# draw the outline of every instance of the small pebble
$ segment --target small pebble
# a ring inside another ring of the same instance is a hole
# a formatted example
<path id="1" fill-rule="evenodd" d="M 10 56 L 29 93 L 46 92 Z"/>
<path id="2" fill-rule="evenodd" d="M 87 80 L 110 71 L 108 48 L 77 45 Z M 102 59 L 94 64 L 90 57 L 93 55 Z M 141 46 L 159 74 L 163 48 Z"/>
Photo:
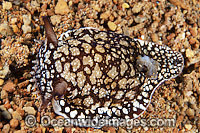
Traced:
<path id="1" fill-rule="evenodd" d="M 195 44 L 197 40 L 195 38 L 191 38 L 189 41 L 190 44 Z"/>
<path id="2" fill-rule="evenodd" d="M 132 9 L 132 12 L 135 13 L 139 13 L 142 9 L 142 8 L 144 5 L 144 3 L 140 2 L 136 3 L 135 3 Z"/>
<path id="3" fill-rule="evenodd" d="M 15 110 L 12 114 L 13 119 L 16 119 L 20 121 L 21 119 L 22 121 L 22 118 L 18 112 L 16 111 Z"/>
<path id="4" fill-rule="evenodd" d="M 53 9 L 47 9 L 47 12 L 48 16 L 53 16 L 55 14 Z"/>
<path id="5" fill-rule="evenodd" d="M 108 19 L 108 18 L 110 15 L 110 11 L 107 11 L 103 13 L 100 15 L 101 20 L 102 19 Z"/>
<path id="6" fill-rule="evenodd" d="M 190 58 L 193 57 L 194 57 L 194 53 L 193 50 L 189 49 L 186 49 L 186 57 Z"/>
<path id="7" fill-rule="evenodd" d="M 6 110 L 5 109 L 2 113 L 2 115 L 5 119 L 10 120 L 12 117 L 10 113 Z"/>
<path id="8" fill-rule="evenodd" d="M 176 34 L 172 33 L 168 36 L 167 35 L 167 40 L 170 40 L 176 36 L 174 35 Z"/>
<path id="9" fill-rule="evenodd" d="M 27 131 L 23 130 L 18 130 L 13 133 L 27 133 Z M 36 131 L 36 133 L 37 133 L 37 132 Z"/>
<path id="10" fill-rule="evenodd" d="M 113 31 L 115 31 L 117 27 L 117 25 L 113 22 L 109 21 L 108 24 L 109 29 Z"/>
<path id="11" fill-rule="evenodd" d="M 1 93 L 1 99 L 5 99 L 8 98 L 8 93 L 4 90 L 2 90 Z"/>
<path id="12" fill-rule="evenodd" d="M 10 10 L 12 7 L 12 3 L 11 2 L 3 1 L 3 9 L 8 10 Z"/>
<path id="13" fill-rule="evenodd" d="M 26 113 L 30 114 L 35 115 L 36 113 L 35 109 L 32 107 L 23 107 L 23 109 Z"/>
<path id="14" fill-rule="evenodd" d="M 57 14 L 64 15 L 68 13 L 69 13 L 69 8 L 65 0 L 58 0 L 58 1 L 55 8 L 55 13 Z"/>
<path id="15" fill-rule="evenodd" d="M 192 125 L 190 124 L 185 124 L 185 128 L 188 130 L 191 130 L 192 129 Z"/>
<path id="16" fill-rule="evenodd" d="M 12 119 L 10 122 L 10 124 L 11 128 L 15 128 L 19 125 L 19 121 L 15 119 Z"/>
<path id="17" fill-rule="evenodd" d="M 193 28 L 189 28 L 190 32 L 191 33 L 193 37 L 197 36 L 197 32 L 198 34 L 197 29 L 196 27 Z"/>
<path id="18" fill-rule="evenodd" d="M 19 29 L 17 25 L 11 25 L 13 32 L 15 33 L 19 32 Z"/>
<path id="19" fill-rule="evenodd" d="M 8 24 L 9 23 L 4 23 L 0 25 L 0 34 L 2 34 L 4 36 L 13 35 L 13 32 L 11 28 Z"/>
<path id="20" fill-rule="evenodd" d="M 34 131 L 37 133 L 42 133 L 42 129 L 43 128 L 39 127 Z"/>
<path id="21" fill-rule="evenodd" d="M 158 40 L 158 35 L 154 33 L 150 35 L 152 36 L 151 37 L 153 42 L 157 42 Z"/>
<path id="22" fill-rule="evenodd" d="M 61 16 L 59 15 L 54 15 L 50 17 L 51 21 L 52 24 L 55 25 L 60 23 L 61 21 Z"/>
<path id="23" fill-rule="evenodd" d="M 31 23 L 31 15 L 29 13 L 28 15 L 24 15 L 22 16 L 24 25 L 30 25 Z"/>
<path id="24" fill-rule="evenodd" d="M 130 7 L 129 4 L 125 3 L 123 3 L 122 5 L 122 9 L 123 7 L 125 9 Z"/>
<path id="25" fill-rule="evenodd" d="M 7 124 L 3 126 L 2 132 L 4 133 L 8 133 L 10 129 L 10 126 L 11 125 Z"/>
<path id="26" fill-rule="evenodd" d="M 4 90 L 11 93 L 15 91 L 15 85 L 12 81 L 8 81 L 3 87 L 3 91 Z"/>
<path id="27" fill-rule="evenodd" d="M 4 107 L 7 109 L 11 108 L 11 104 L 8 102 L 4 104 Z"/>
<path id="28" fill-rule="evenodd" d="M 3 128 L 3 125 L 1 121 L 0 124 L 0 129 Z"/>
<path id="29" fill-rule="evenodd" d="M 186 110 L 186 114 L 191 117 L 195 117 L 194 116 L 195 113 L 193 109 L 189 108 Z"/>
<path id="30" fill-rule="evenodd" d="M 22 28 L 24 34 L 30 33 L 31 31 L 31 26 L 27 25 L 23 25 Z"/>
<path id="31" fill-rule="evenodd" d="M 18 107 L 16 111 L 19 113 L 19 115 L 23 117 L 25 113 L 23 109 L 20 107 L 19 108 Z"/>
<path id="32" fill-rule="evenodd" d="M 0 86 L 2 86 L 4 82 L 4 80 L 2 79 L 0 79 Z"/>
<path id="33" fill-rule="evenodd" d="M 10 24 L 16 24 L 17 22 L 17 18 L 12 18 L 10 22 Z"/>

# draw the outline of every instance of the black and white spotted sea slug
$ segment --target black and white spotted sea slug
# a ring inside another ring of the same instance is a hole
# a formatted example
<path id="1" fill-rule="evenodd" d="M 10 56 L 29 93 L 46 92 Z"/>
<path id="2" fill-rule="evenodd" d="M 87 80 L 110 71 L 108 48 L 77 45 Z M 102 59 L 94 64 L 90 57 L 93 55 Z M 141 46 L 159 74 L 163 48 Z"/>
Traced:
<path id="1" fill-rule="evenodd" d="M 69 119 L 103 117 L 132 119 L 137 118 L 146 110 L 151 100 L 154 91 L 165 81 L 176 77 L 181 73 L 184 66 L 184 59 L 181 53 L 172 50 L 168 47 L 163 45 L 158 45 L 154 43 L 131 38 L 127 36 L 108 31 L 100 31 L 94 28 L 82 28 L 68 31 L 62 34 L 58 40 L 47 17 L 43 17 L 46 35 L 45 43 L 42 44 L 37 55 L 37 60 L 35 66 L 34 78 L 35 78 L 37 87 L 40 92 L 42 102 L 42 106 L 47 106 L 47 104 L 51 103 L 55 113 Z"/>

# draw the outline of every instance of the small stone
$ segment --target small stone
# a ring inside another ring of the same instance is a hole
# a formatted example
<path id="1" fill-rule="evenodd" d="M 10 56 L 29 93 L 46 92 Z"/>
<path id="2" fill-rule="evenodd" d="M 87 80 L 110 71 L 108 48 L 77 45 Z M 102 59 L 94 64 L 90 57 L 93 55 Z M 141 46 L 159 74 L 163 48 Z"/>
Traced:
<path id="1" fill-rule="evenodd" d="M 10 113 L 6 110 L 5 109 L 2 113 L 3 118 L 6 118 L 4 119 L 10 120 L 12 117 Z"/>
<path id="2" fill-rule="evenodd" d="M 54 10 L 50 9 L 47 9 L 47 12 L 48 16 L 52 16 L 55 15 Z"/>
<path id="3" fill-rule="evenodd" d="M 23 117 L 24 115 L 24 111 L 20 106 L 19 109 L 18 107 L 16 111 L 19 113 L 19 115 Z"/>
<path id="4" fill-rule="evenodd" d="M 4 104 L 4 107 L 7 109 L 11 108 L 11 104 L 8 102 Z"/>
<path id="5" fill-rule="evenodd" d="M 9 107 L 8 112 L 12 114 L 13 113 L 13 109 L 11 107 L 10 109 Z"/>
<path id="6" fill-rule="evenodd" d="M 18 130 L 13 133 L 27 133 L 27 131 L 23 130 Z M 36 133 L 37 133 L 37 132 L 36 131 Z"/>
<path id="7" fill-rule="evenodd" d="M 37 133 L 42 133 L 42 129 L 43 128 L 39 127 L 34 131 Z"/>
<path id="8" fill-rule="evenodd" d="M 0 86 L 2 86 L 4 82 L 4 80 L 2 79 L 0 79 Z"/>
<path id="9" fill-rule="evenodd" d="M 25 25 L 30 25 L 31 23 L 31 15 L 29 13 L 28 15 L 24 15 L 22 16 L 24 24 Z"/>
<path id="10" fill-rule="evenodd" d="M 11 2 L 3 1 L 3 9 L 8 10 L 10 10 L 12 7 L 12 3 Z"/>
<path id="11" fill-rule="evenodd" d="M 1 99 L 5 99 L 8 98 L 8 93 L 4 90 L 2 90 L 1 93 Z"/>
<path id="12" fill-rule="evenodd" d="M 0 129 L 3 128 L 3 125 L 1 121 L 0 124 Z"/>
<path id="13" fill-rule="evenodd" d="M 170 40 L 176 36 L 174 35 L 176 34 L 172 33 L 168 36 L 167 35 L 167 40 Z"/>
<path id="14" fill-rule="evenodd" d="M 5 78 L 5 77 L 9 72 L 9 66 L 6 62 L 6 64 L 4 64 L 3 69 L 0 70 L 0 78 Z"/>
<path id="15" fill-rule="evenodd" d="M 132 12 L 135 13 L 139 13 L 141 11 L 143 6 L 144 6 L 144 3 L 142 2 L 137 2 L 139 3 L 135 3 L 132 9 Z"/>
<path id="16" fill-rule="evenodd" d="M 188 130 L 191 130 L 192 129 L 192 125 L 190 124 L 185 124 L 185 128 Z"/>
<path id="17" fill-rule="evenodd" d="M 4 36 L 13 35 L 13 32 L 11 28 L 6 21 L 5 23 L 1 24 L 0 27 L 0 34 L 2 34 Z"/>
<path id="18" fill-rule="evenodd" d="M 47 8 L 47 3 L 44 3 L 41 7 L 41 11 L 45 12 Z"/>
<path id="19" fill-rule="evenodd" d="M 129 4 L 125 3 L 123 3 L 122 6 L 122 8 L 126 9 L 124 8 L 129 8 L 130 7 Z"/>
<path id="20" fill-rule="evenodd" d="M 51 21 L 52 24 L 55 25 L 60 23 L 61 21 L 61 16 L 59 15 L 54 15 L 50 17 Z"/>
<path id="21" fill-rule="evenodd" d="M 32 107 L 23 107 L 23 109 L 26 113 L 30 114 L 35 115 L 36 113 L 35 109 Z"/>
<path id="22" fill-rule="evenodd" d="M 11 93 L 15 91 L 15 85 L 12 81 L 8 81 L 3 87 L 3 91 L 4 90 Z"/>
<path id="23" fill-rule="evenodd" d="M 69 8 L 65 0 L 58 0 L 58 1 L 55 7 L 55 13 L 57 14 L 64 15 L 68 13 L 69 13 Z"/>
<path id="24" fill-rule="evenodd" d="M 15 128 L 19 125 L 19 121 L 15 119 L 12 119 L 10 122 L 10 124 L 11 128 Z"/>
<path id="25" fill-rule="evenodd" d="M 19 31 L 19 29 L 17 25 L 11 25 L 12 28 L 14 33 L 18 33 Z"/>
<path id="26" fill-rule="evenodd" d="M 193 109 L 189 108 L 186 110 L 186 114 L 191 117 L 195 117 L 194 116 L 195 113 Z"/>
<path id="27" fill-rule="evenodd" d="M 12 114 L 13 119 L 16 119 L 20 121 L 21 119 L 22 121 L 22 118 L 18 112 L 16 111 L 15 110 Z"/>
<path id="28" fill-rule="evenodd" d="M 157 42 L 158 40 L 158 35 L 154 33 L 150 35 L 152 36 L 151 37 L 153 42 Z"/>
<path id="29" fill-rule="evenodd" d="M 191 33 L 193 37 L 197 36 L 197 32 L 198 34 L 197 29 L 196 27 L 193 28 L 189 28 L 190 32 Z"/>
<path id="30" fill-rule="evenodd" d="M 190 44 L 194 44 L 198 41 L 194 38 L 191 38 L 189 41 Z"/>
<path id="31" fill-rule="evenodd" d="M 101 10 L 101 9 L 98 4 L 96 5 L 95 5 L 92 7 L 95 11 L 100 12 Z"/>
<path id="32" fill-rule="evenodd" d="M 3 126 L 2 132 L 4 133 L 8 133 L 10 129 L 10 126 L 11 125 L 7 124 Z"/>
<path id="33" fill-rule="evenodd" d="M 16 24 L 17 22 L 17 18 L 12 18 L 10 22 L 10 24 Z"/>
<path id="34" fill-rule="evenodd" d="M 117 25 L 113 22 L 109 21 L 108 24 L 109 29 L 113 31 L 115 31 L 117 27 Z"/>
<path id="35" fill-rule="evenodd" d="M 23 25 L 22 28 L 24 34 L 30 33 L 31 31 L 31 26 L 27 25 Z"/>
<path id="36" fill-rule="evenodd" d="M 179 115 L 177 119 L 178 120 L 176 120 L 178 125 L 183 121 L 184 117 L 183 115 Z"/>
<path id="37" fill-rule="evenodd" d="M 186 57 L 188 57 L 189 58 L 194 57 L 194 53 L 193 50 L 189 49 L 187 49 L 186 52 Z"/>
<path id="38" fill-rule="evenodd" d="M 107 11 L 103 13 L 100 15 L 101 20 L 102 19 L 108 19 L 108 18 L 110 15 L 111 14 L 110 11 Z"/>

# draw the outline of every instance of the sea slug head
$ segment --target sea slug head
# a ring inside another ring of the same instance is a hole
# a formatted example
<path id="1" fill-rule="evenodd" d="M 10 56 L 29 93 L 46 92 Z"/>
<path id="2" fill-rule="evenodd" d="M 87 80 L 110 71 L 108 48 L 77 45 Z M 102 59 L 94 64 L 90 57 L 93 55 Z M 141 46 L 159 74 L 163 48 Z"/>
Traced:
<path id="1" fill-rule="evenodd" d="M 34 67 L 35 71 L 34 77 L 36 80 L 36 84 L 38 89 L 39 89 L 41 97 L 41 101 L 42 103 L 40 107 L 40 110 L 45 108 L 50 104 L 53 97 L 54 95 L 55 97 L 54 92 L 55 94 L 59 94 L 62 92 L 52 89 L 57 85 L 53 82 L 57 79 L 56 78 L 53 74 L 52 76 L 52 72 L 54 68 L 55 61 L 51 59 L 51 55 L 58 44 L 58 41 L 56 36 L 54 32 L 51 24 L 47 16 L 41 17 L 43 18 L 46 36 L 46 38 L 43 44 L 42 43 L 37 54 L 37 58 L 36 63 Z M 57 88 L 59 88 L 58 85 Z"/>
<path id="2" fill-rule="evenodd" d="M 144 41 L 137 39 L 135 39 L 137 42 L 139 50 L 139 56 L 137 57 L 136 66 L 139 72 L 143 72 L 149 78 L 153 80 L 157 79 L 161 82 L 175 78 L 182 72 L 184 65 L 184 59 L 181 53 L 173 50 L 167 46 L 163 45 L 159 45 L 154 43 Z"/>

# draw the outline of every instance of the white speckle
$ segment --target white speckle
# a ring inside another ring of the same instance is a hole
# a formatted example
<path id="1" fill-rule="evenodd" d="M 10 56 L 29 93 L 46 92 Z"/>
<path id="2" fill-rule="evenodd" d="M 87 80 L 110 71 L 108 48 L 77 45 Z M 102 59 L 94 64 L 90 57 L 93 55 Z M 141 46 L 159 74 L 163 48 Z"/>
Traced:
<path id="1" fill-rule="evenodd" d="M 110 110 L 109 108 L 107 112 L 108 116 L 111 116 L 112 114 L 111 108 Z"/>
<path id="2" fill-rule="evenodd" d="M 146 98 L 148 98 L 148 93 L 146 92 L 142 92 L 142 95 Z"/>
<path id="3" fill-rule="evenodd" d="M 156 47 L 153 49 L 158 52 L 160 50 Z"/>
<path id="4" fill-rule="evenodd" d="M 68 113 L 70 112 L 70 108 L 69 107 L 65 107 L 65 112 Z"/>
<path id="5" fill-rule="evenodd" d="M 137 99 L 140 100 L 142 99 L 142 96 L 140 95 L 138 95 Z"/>
<path id="6" fill-rule="evenodd" d="M 74 117 L 78 114 L 77 110 L 72 111 L 70 113 L 70 117 L 72 118 L 76 118 Z"/>
<path id="7" fill-rule="evenodd" d="M 85 116 L 81 111 L 81 114 L 76 118 L 80 119 L 84 119 L 85 117 Z"/>
<path id="8" fill-rule="evenodd" d="M 139 108 L 139 102 L 138 101 L 134 101 L 133 104 L 133 106 Z"/>
<path id="9" fill-rule="evenodd" d="M 122 108 L 124 109 L 122 110 L 124 114 L 128 114 L 128 110 L 126 108 Z"/>
<path id="10" fill-rule="evenodd" d="M 147 109 L 142 105 L 144 104 L 140 104 L 140 109 L 145 110 Z"/>
<path id="11" fill-rule="evenodd" d="M 50 48 L 50 49 L 54 49 L 55 48 L 53 44 L 51 43 L 49 44 Z"/>
<path id="12" fill-rule="evenodd" d="M 139 116 L 137 114 L 133 114 L 133 117 L 136 118 Z"/>
<path id="13" fill-rule="evenodd" d="M 125 117 L 125 119 L 129 119 L 130 118 L 127 114 Z"/>
<path id="14" fill-rule="evenodd" d="M 59 72 L 62 72 L 62 65 L 60 61 L 61 60 L 57 60 L 55 63 L 56 70 Z"/>
<path id="15" fill-rule="evenodd" d="M 150 101 L 147 99 L 143 99 L 144 102 L 147 103 Z"/>
<path id="16" fill-rule="evenodd" d="M 85 111 L 86 114 L 89 114 L 89 110 L 87 108 Z"/>
<path id="17" fill-rule="evenodd" d="M 60 105 L 62 106 L 66 105 L 65 104 L 64 100 L 60 100 Z"/>
<path id="18" fill-rule="evenodd" d="M 47 69 L 46 71 L 46 78 L 49 79 L 50 77 L 50 73 Z"/>
<path id="19" fill-rule="evenodd" d="M 135 107 L 133 107 L 133 111 L 135 111 L 136 113 L 137 109 L 136 107 Z"/>
<path id="20" fill-rule="evenodd" d="M 112 112 L 116 112 L 117 108 L 115 107 L 113 107 L 112 110 Z"/>

